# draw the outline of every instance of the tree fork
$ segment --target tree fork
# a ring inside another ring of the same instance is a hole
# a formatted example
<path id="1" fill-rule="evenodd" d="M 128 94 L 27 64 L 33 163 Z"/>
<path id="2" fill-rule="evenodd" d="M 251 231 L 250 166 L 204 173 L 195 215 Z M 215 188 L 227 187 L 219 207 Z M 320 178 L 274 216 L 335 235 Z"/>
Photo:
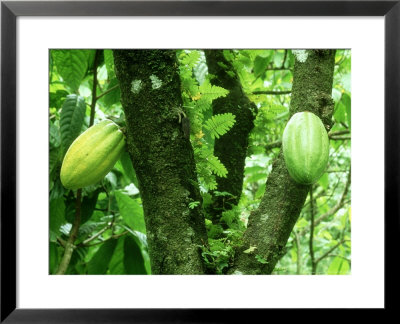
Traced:
<path id="1" fill-rule="evenodd" d="M 290 234 L 299 216 L 309 190 L 309 186 L 295 183 L 291 178 L 286 168 L 283 156 L 282 150 L 273 165 L 271 173 L 267 179 L 266 190 L 258 209 L 251 213 L 247 229 L 244 235 L 244 245 L 238 249 L 233 266 L 229 273 L 246 274 L 271 274 L 278 260 L 285 254 L 285 247 Z M 335 50 L 307 50 L 308 57 L 304 63 L 296 60 L 293 75 L 293 83 L 290 110 L 290 116 L 297 112 L 306 111 L 311 111 L 321 118 L 328 131 L 332 127 L 331 122 L 334 104 L 331 95 L 333 79 Z M 254 252 L 244 253 L 250 246 L 255 247 Z"/>
<path id="2" fill-rule="evenodd" d="M 193 151 L 189 140 L 184 134 L 175 109 L 182 104 L 180 82 L 175 50 L 114 50 L 114 60 L 121 91 L 121 102 L 125 113 L 127 126 L 127 147 L 138 179 L 140 192 L 143 204 L 152 274 L 204 274 L 200 245 L 207 241 L 204 217 L 201 208 L 202 201 L 198 185 Z M 189 202 L 200 201 L 199 206 L 192 209 L 188 208 Z"/>

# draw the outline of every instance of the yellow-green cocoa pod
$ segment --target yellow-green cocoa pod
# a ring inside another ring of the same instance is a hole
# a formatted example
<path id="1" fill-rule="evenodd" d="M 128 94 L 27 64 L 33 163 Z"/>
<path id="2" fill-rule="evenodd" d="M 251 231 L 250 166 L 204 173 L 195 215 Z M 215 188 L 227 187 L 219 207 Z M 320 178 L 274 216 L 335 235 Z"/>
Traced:
<path id="1" fill-rule="evenodd" d="M 283 135 L 282 142 L 282 146 L 285 163 L 291 177 L 298 183 L 306 185 L 311 184 L 318 180 L 325 171 L 329 156 L 329 139 L 325 128 L 319 117 L 312 113 L 306 111 L 294 114 L 286 125 Z"/>
<path id="2" fill-rule="evenodd" d="M 62 164 L 60 177 L 61 181 L 65 188 L 72 189 L 76 189 L 95 184 L 104 178 L 107 173 L 111 170 L 119 158 L 125 147 L 125 140 L 122 132 L 116 124 L 109 120 L 104 120 L 88 129 L 76 138 L 69 148 L 65 156 Z"/>

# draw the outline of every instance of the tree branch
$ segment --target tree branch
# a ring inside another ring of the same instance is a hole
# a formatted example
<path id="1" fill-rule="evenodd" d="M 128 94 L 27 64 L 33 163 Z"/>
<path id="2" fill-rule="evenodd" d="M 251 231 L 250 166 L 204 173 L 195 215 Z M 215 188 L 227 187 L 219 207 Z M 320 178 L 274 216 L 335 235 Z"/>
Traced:
<path id="1" fill-rule="evenodd" d="M 337 257 L 341 258 L 345 260 L 350 264 L 351 264 L 351 260 L 350 259 L 338 254 L 330 254 L 326 256 L 326 258 L 331 257 Z"/>
<path id="2" fill-rule="evenodd" d="M 59 242 L 61 246 L 65 248 L 66 244 L 68 243 L 60 237 L 57 237 L 57 241 Z"/>
<path id="3" fill-rule="evenodd" d="M 112 235 L 112 236 L 102 241 L 91 244 L 86 244 L 82 246 L 84 246 L 89 247 L 104 243 L 112 239 L 116 239 L 125 235 L 128 233 L 129 233 L 129 231 L 125 231 L 119 234 Z"/>
<path id="4" fill-rule="evenodd" d="M 351 140 L 351 136 L 330 136 L 330 139 L 333 140 Z"/>
<path id="5" fill-rule="evenodd" d="M 350 134 L 350 130 L 341 130 L 339 131 L 331 132 L 330 131 L 329 136 L 334 136 L 343 135 Z"/>
<path id="6" fill-rule="evenodd" d="M 87 244 L 92 241 L 99 237 L 100 235 L 106 231 L 111 228 L 111 223 L 108 224 L 102 229 L 97 233 L 85 240 L 81 243 L 80 242 L 79 246 L 88 246 Z"/>
<path id="7" fill-rule="evenodd" d="M 119 84 L 118 84 L 114 86 L 109 89 L 108 89 L 96 97 L 96 101 L 98 100 L 107 94 L 116 89 L 119 88 Z"/>
<path id="8" fill-rule="evenodd" d="M 342 131 L 338 131 L 329 133 L 328 136 L 330 139 L 335 140 L 340 140 L 349 139 L 349 140 L 351 139 L 350 135 L 349 137 L 341 137 L 337 135 L 349 134 L 351 132 L 348 130 L 344 130 Z M 276 148 L 281 147 L 282 143 L 281 139 L 268 144 L 265 146 L 265 150 L 268 151 L 274 148 Z"/>
<path id="9" fill-rule="evenodd" d="M 325 258 L 332 252 L 342 244 L 346 242 L 347 241 L 351 241 L 347 239 L 343 239 L 335 245 L 320 257 L 314 262 L 317 264 Z"/>
<path id="10" fill-rule="evenodd" d="M 281 69 L 284 69 L 284 67 L 286 60 L 288 52 L 288 51 L 289 50 L 285 49 L 284 57 L 282 62 Z"/>
<path id="11" fill-rule="evenodd" d="M 344 205 L 344 201 L 348 191 L 351 181 L 351 170 L 349 170 L 349 171 L 345 188 L 340 199 L 338 203 L 327 212 L 315 220 L 315 226 L 319 225 L 322 221 L 329 217 L 333 215 Z M 305 235 L 305 234 L 307 230 L 306 228 L 300 232 L 300 236 Z"/>
<path id="12" fill-rule="evenodd" d="M 286 95 L 291 94 L 292 91 L 291 90 L 285 91 L 278 91 L 266 90 L 262 90 L 260 91 L 255 91 L 250 94 L 255 95 Z"/>
<path id="13" fill-rule="evenodd" d="M 281 147 L 282 143 L 282 141 L 280 140 L 273 142 L 266 145 L 265 149 L 267 150 L 265 151 L 268 151 L 274 148 L 278 148 Z"/>
<path id="14" fill-rule="evenodd" d="M 66 271 L 70 262 L 74 248 L 75 248 L 74 243 L 77 236 L 81 220 L 81 197 L 82 189 L 78 189 L 77 191 L 76 206 L 75 218 L 73 226 L 72 226 L 68 240 L 65 245 L 65 249 L 63 257 L 60 263 L 59 268 L 56 273 L 58 275 L 63 275 Z"/>

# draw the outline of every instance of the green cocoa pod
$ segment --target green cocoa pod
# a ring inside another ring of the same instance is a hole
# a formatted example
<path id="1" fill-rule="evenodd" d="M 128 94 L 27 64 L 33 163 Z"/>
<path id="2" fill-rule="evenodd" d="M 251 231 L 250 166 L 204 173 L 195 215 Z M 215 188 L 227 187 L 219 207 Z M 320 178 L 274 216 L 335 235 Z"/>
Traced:
<path id="1" fill-rule="evenodd" d="M 297 183 L 308 185 L 313 183 L 319 179 L 325 171 L 329 156 L 329 139 L 325 128 L 319 117 L 312 113 L 307 111 L 297 113 L 293 115 L 287 124 L 283 133 L 282 146 L 285 162 L 290 175 Z"/>
<path id="2" fill-rule="evenodd" d="M 65 156 L 62 164 L 60 177 L 61 181 L 65 188 L 72 189 L 76 189 L 95 184 L 105 177 L 115 164 L 124 150 L 125 144 L 123 133 L 115 123 L 109 120 L 105 120 L 89 128 L 75 139 L 69 148 Z"/>

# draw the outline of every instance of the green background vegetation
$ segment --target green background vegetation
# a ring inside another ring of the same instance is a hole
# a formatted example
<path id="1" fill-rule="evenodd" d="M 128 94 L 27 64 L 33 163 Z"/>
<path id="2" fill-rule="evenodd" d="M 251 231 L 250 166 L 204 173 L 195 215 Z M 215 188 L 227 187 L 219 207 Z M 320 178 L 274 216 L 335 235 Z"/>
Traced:
<path id="1" fill-rule="evenodd" d="M 214 84 L 203 50 L 176 50 L 176 68 L 179 72 L 182 106 L 174 107 L 180 120 L 186 116 L 190 121 L 190 141 L 193 151 L 201 199 L 190 201 L 188 209 L 202 209 L 209 242 L 199 245 L 206 273 L 226 274 L 233 263 L 236 249 L 241 246 L 250 214 L 257 209 L 266 190 L 266 183 L 279 152 L 283 130 L 289 118 L 294 65 L 296 60 L 301 61 L 307 52 L 287 50 L 224 50 L 223 54 L 228 66 L 223 62 L 218 62 L 221 69 L 239 79 L 243 94 L 250 103 L 254 125 L 249 135 L 245 161 L 242 192 L 237 194 L 219 190 L 218 183 L 231 178 L 226 165 L 214 152 L 215 141 L 226 136 L 239 119 L 230 112 L 213 113 L 213 102 L 228 95 L 228 90 Z M 49 272 L 54 275 L 59 268 L 74 221 L 76 210 L 76 192 L 64 188 L 60 181 L 60 172 L 63 156 L 74 139 L 91 125 L 108 118 L 125 127 L 125 118 L 121 100 L 121 91 L 116 74 L 112 50 L 51 50 L 49 65 L 49 172 L 50 176 L 49 209 L 50 213 Z M 351 267 L 351 192 L 350 188 L 351 142 L 351 54 L 349 50 L 336 50 L 332 92 L 334 102 L 333 125 L 329 132 L 330 142 L 330 156 L 326 172 L 312 187 L 281 256 L 272 274 L 349 274 Z M 146 224 L 138 181 L 129 155 L 126 151 L 102 182 L 82 189 L 81 218 L 71 258 L 66 267 L 65 274 L 151 274 L 150 257 L 146 233 Z M 257 251 L 257 247 L 249 245 L 244 252 L 252 255 L 261 264 L 267 261 Z M 222 202 L 219 221 L 215 222 L 212 207 L 216 200 Z M 153 87 L 160 86 L 158 78 L 153 78 Z M 138 84 L 132 82 L 132 93 Z"/>

